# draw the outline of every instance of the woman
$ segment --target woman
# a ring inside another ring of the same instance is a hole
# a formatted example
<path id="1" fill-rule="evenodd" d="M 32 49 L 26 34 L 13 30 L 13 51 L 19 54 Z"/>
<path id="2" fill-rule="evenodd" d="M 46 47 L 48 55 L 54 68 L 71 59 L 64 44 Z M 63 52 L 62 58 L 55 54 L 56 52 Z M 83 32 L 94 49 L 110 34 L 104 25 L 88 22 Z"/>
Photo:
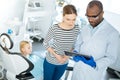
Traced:
<path id="1" fill-rule="evenodd" d="M 64 5 L 63 12 L 63 18 L 62 22 L 59 23 L 54 25 L 53 26 L 49 28 L 46 38 L 45 38 L 43 43 L 48 52 L 46 54 L 46 59 L 45 57 L 43 68 L 44 66 L 44 80 L 59 80 L 63 74 L 66 68 L 68 63 L 68 59 L 69 57 L 64 54 L 64 51 L 71 51 L 76 40 L 77 35 L 79 31 L 79 27 L 75 25 L 76 17 L 77 17 L 77 13 L 76 8 L 72 5 L 66 5 L 65 7 Z"/>

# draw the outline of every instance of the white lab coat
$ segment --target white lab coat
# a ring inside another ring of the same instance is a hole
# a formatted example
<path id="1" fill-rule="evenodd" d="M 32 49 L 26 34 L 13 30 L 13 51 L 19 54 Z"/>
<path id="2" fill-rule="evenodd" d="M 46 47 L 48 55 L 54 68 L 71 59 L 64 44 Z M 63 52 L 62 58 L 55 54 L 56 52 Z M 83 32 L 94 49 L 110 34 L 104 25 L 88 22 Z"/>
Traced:
<path id="1" fill-rule="evenodd" d="M 109 65 L 110 65 L 115 62 L 115 61 L 117 57 L 118 49 L 119 49 L 118 46 L 119 41 L 120 43 L 120 38 L 118 30 L 117 32 L 105 19 L 95 28 L 97 29 L 92 32 L 91 33 L 90 25 L 86 26 L 82 28 L 79 37 L 78 35 L 78 40 L 76 42 L 75 46 L 75 50 L 80 51 L 78 52 L 83 53 L 88 55 L 92 55 L 94 57 L 96 64 L 97 65 L 95 69 L 90 66 L 86 64 L 81 61 L 80 61 L 76 63 L 75 64 L 72 77 L 72 80 L 101 80 L 103 75 L 103 74 Z"/>

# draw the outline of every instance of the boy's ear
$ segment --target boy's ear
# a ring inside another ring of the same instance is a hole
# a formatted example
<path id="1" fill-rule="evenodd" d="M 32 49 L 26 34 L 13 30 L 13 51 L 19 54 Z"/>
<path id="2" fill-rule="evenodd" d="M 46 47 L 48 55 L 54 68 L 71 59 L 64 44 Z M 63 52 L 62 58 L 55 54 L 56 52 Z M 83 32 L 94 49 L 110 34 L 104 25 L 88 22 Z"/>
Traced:
<path id="1" fill-rule="evenodd" d="M 21 52 L 24 52 L 25 49 L 23 48 L 21 48 Z"/>

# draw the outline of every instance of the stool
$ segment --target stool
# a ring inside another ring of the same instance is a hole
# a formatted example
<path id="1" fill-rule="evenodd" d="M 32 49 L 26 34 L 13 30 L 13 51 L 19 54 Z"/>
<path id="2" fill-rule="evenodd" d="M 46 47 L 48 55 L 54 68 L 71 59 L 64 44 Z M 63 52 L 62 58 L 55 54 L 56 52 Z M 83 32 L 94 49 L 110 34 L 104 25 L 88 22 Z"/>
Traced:
<path id="1" fill-rule="evenodd" d="M 69 67 L 69 65 L 66 69 L 65 79 L 63 80 L 67 80 L 68 76 L 70 71 L 73 71 L 73 67 Z"/>

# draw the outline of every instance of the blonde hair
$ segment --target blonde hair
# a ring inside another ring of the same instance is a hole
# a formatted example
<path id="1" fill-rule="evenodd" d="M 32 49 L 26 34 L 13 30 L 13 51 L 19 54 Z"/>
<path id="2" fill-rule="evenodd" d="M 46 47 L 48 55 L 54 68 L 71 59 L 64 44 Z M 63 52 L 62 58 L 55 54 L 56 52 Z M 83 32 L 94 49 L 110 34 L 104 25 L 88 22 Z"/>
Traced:
<path id="1" fill-rule="evenodd" d="M 31 44 L 27 41 L 21 41 L 20 44 L 20 49 L 21 53 L 23 53 L 22 48 L 25 48 L 23 47 L 27 44 Z"/>

